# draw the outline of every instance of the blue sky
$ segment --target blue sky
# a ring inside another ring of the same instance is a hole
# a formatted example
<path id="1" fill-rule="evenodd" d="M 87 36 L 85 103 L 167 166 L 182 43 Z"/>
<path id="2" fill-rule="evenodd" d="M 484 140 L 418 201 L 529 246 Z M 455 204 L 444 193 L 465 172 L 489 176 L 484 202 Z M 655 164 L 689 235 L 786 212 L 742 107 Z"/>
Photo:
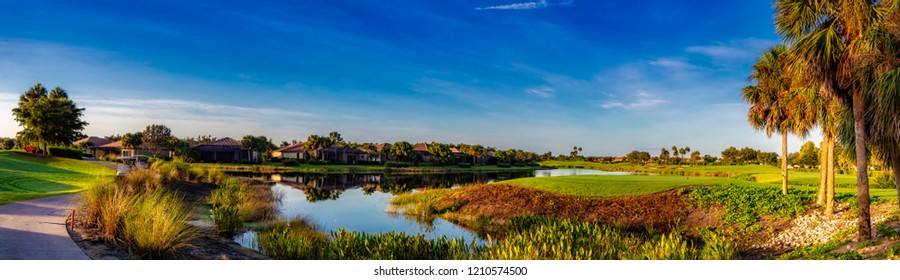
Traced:
<path id="1" fill-rule="evenodd" d="M 479 143 L 500 148 L 520 148 L 536 152 L 568 153 L 572 146 L 581 146 L 588 155 L 620 155 L 636 149 L 658 154 L 661 147 L 687 146 L 713 156 L 729 146 L 748 146 L 770 151 L 779 151 L 780 139 L 768 139 L 745 123 L 748 105 L 741 103 L 740 92 L 760 51 L 779 42 L 773 28 L 771 3 L 754 1 L 574 1 L 483 0 L 383 1 L 276 1 L 95 1 L 0 1 L 0 111 L 10 112 L 20 94 L 36 82 L 65 88 L 78 105 L 86 108 L 87 135 L 106 135 L 137 131 L 154 122 L 169 126 L 178 137 L 204 135 L 239 137 L 259 133 L 279 141 L 338 131 L 348 140 L 360 142 L 420 142 Z M 1 136 L 14 136 L 18 128 L 11 115 L 0 116 Z M 792 151 L 802 143 L 792 139 Z"/>

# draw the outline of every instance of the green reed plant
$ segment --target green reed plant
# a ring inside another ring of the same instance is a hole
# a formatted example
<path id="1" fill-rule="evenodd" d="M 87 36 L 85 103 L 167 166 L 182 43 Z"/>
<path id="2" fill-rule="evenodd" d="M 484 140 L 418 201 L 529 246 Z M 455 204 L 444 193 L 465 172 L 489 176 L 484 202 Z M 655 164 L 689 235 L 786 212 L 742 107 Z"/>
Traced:
<path id="1" fill-rule="evenodd" d="M 191 207 L 184 202 L 180 197 L 164 190 L 156 190 L 145 193 L 138 198 L 122 220 L 122 236 L 128 243 L 134 254 L 139 257 L 155 259 L 171 256 L 176 250 L 190 245 L 190 241 L 197 236 L 196 230 L 187 223 L 191 216 Z"/>

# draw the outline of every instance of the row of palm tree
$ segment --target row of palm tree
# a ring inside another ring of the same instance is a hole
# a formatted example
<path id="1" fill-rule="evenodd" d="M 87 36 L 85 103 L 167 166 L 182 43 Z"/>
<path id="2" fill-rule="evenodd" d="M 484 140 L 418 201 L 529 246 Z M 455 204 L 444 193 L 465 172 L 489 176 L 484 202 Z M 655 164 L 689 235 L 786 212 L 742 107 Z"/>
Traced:
<path id="1" fill-rule="evenodd" d="M 786 142 L 788 134 L 804 136 L 815 126 L 820 126 L 823 135 L 819 192 L 816 203 L 825 205 L 827 214 L 833 213 L 835 145 L 839 140 L 844 147 L 853 147 L 857 171 L 857 184 L 859 241 L 872 238 L 868 174 L 867 149 L 877 152 L 882 161 L 893 167 L 898 194 L 900 194 L 900 171 L 900 139 L 900 52 L 900 0 L 776 0 L 775 27 L 786 43 L 765 51 L 753 68 L 751 79 L 756 83 L 743 89 L 742 96 L 752 106 L 748 112 L 748 123 L 770 136 L 774 133 L 782 134 L 782 192 L 787 194 Z"/>

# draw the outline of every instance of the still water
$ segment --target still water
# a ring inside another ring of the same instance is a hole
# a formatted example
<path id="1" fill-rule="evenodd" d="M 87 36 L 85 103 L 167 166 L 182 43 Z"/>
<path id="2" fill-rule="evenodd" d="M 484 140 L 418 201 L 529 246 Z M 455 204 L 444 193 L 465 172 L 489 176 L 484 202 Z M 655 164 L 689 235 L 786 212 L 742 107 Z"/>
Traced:
<path id="1" fill-rule="evenodd" d="M 284 195 L 278 207 L 280 217 L 286 220 L 298 217 L 303 217 L 313 222 L 326 231 L 335 231 L 341 229 L 372 233 L 380 233 L 394 231 L 414 235 L 423 234 L 429 239 L 444 236 L 456 238 L 461 237 L 468 241 L 479 238 L 473 233 L 445 220 L 422 221 L 392 210 L 390 204 L 391 199 L 397 194 L 435 188 L 453 188 L 472 183 L 488 183 L 516 178 L 531 177 L 585 175 L 627 175 L 632 173 L 574 169 L 557 169 L 507 173 L 424 174 L 399 176 L 348 174 L 305 174 L 301 173 L 279 174 L 252 174 L 253 177 L 268 176 L 264 179 L 275 181 L 274 190 Z M 252 248 L 255 232 L 250 232 L 236 237 L 237 242 Z"/>

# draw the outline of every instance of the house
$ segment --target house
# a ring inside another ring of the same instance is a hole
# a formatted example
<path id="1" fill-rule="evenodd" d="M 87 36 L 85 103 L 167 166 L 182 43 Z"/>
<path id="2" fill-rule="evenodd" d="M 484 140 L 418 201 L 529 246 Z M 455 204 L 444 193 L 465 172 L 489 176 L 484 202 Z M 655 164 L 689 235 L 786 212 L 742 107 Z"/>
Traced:
<path id="1" fill-rule="evenodd" d="M 109 160 L 114 160 L 122 155 L 122 141 L 111 142 L 106 144 L 100 145 L 95 145 L 93 149 L 95 153 L 94 156 L 95 158 Z"/>
<path id="2" fill-rule="evenodd" d="M 305 152 L 304 143 L 300 142 L 295 144 L 280 148 L 272 151 L 272 158 L 291 159 L 301 159 L 306 160 L 308 159 Z"/>
<path id="3" fill-rule="evenodd" d="M 355 164 L 360 162 L 360 158 L 366 158 L 366 152 L 356 148 L 347 148 L 334 145 L 324 149 L 317 149 L 311 153 L 314 158 L 321 159 L 333 164 Z"/>
<path id="4" fill-rule="evenodd" d="M 135 147 L 125 147 L 121 140 L 116 142 L 112 143 L 101 147 L 108 147 L 112 149 L 119 148 L 121 152 L 120 151 L 120 156 L 123 157 L 142 155 L 150 157 L 165 158 L 172 158 L 173 154 L 173 149 L 166 147 L 162 147 L 155 150 L 151 150 L 147 145 L 142 144 Z"/>
<path id="5" fill-rule="evenodd" d="M 390 150 L 391 144 L 386 143 L 374 144 L 374 150 L 369 149 L 362 147 L 357 148 L 364 153 L 360 156 L 359 160 L 362 162 L 379 163 L 383 163 L 389 160 L 389 158 L 387 155 L 387 150 Z"/>
<path id="6" fill-rule="evenodd" d="M 95 158 L 106 155 L 102 150 L 99 150 L 100 155 L 98 155 L 98 147 L 111 143 L 113 142 L 103 137 L 92 136 L 76 141 L 73 144 L 76 146 L 86 145 L 83 148 L 83 153 L 92 155 Z M 88 144 L 81 144 L 86 143 Z M 115 152 L 118 153 L 118 151 Z"/>
<path id="7" fill-rule="evenodd" d="M 260 154 L 257 152 L 248 150 L 243 148 L 240 142 L 229 137 L 226 137 L 209 143 L 199 145 L 192 148 L 195 154 L 195 158 L 200 162 L 231 162 L 252 161 L 258 161 Z"/>
<path id="8" fill-rule="evenodd" d="M 433 157 L 429 151 L 429 145 L 426 143 L 419 143 L 413 146 L 413 150 L 414 154 L 418 154 L 418 155 L 421 159 L 422 162 L 429 162 L 433 161 Z"/>

